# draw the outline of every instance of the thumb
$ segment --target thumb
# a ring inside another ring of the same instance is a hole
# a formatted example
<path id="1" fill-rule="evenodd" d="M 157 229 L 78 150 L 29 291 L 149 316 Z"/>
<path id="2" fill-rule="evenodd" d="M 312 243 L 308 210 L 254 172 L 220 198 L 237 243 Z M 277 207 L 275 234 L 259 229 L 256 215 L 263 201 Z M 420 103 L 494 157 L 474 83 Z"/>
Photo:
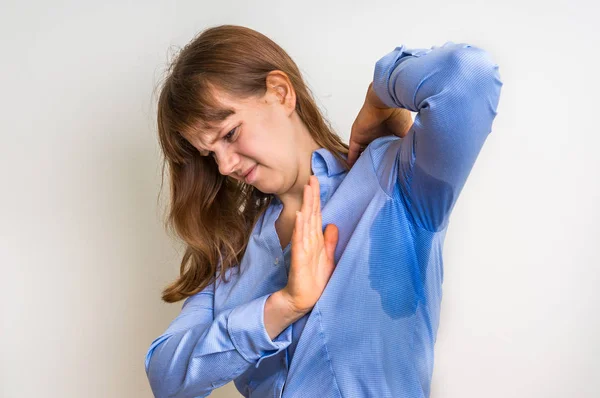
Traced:
<path id="1" fill-rule="evenodd" d="M 357 159 L 360 153 L 362 137 L 364 136 L 365 124 L 365 116 L 364 105 L 359 112 L 359 113 L 352 125 L 350 137 L 349 142 L 349 148 L 348 155 L 347 159 L 350 166 L 353 166 Z"/>
<path id="2" fill-rule="evenodd" d="M 361 145 L 356 142 L 351 140 L 349 143 L 349 150 L 347 159 L 350 166 L 353 166 L 357 159 L 360 153 Z"/>
<path id="3" fill-rule="evenodd" d="M 328 224 L 325 229 L 324 236 L 324 244 L 327 257 L 333 260 L 336 246 L 337 246 L 339 235 L 339 230 L 335 224 Z"/>

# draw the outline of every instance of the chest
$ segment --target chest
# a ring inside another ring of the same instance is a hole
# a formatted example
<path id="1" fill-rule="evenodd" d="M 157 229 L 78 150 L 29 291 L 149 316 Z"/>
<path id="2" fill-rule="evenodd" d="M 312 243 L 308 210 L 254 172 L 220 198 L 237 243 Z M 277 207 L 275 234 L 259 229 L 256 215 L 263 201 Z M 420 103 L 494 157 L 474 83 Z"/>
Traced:
<path id="1" fill-rule="evenodd" d="M 214 303 L 214 315 L 218 316 L 221 312 L 284 288 L 288 282 L 288 273 L 291 266 L 291 241 L 295 224 L 295 209 L 289 213 L 278 204 L 268 208 L 256 224 L 248 242 L 247 248 L 239 266 L 231 269 L 227 276 L 228 282 L 218 285 L 215 290 Z M 356 247 L 346 256 L 349 261 L 360 261 L 367 252 L 369 230 L 375 217 L 379 218 L 374 227 L 380 236 L 386 236 L 386 224 L 381 226 L 396 216 L 388 211 L 381 212 L 383 206 L 389 199 L 380 188 L 377 178 L 364 178 L 357 184 L 347 184 L 331 185 L 323 184 L 322 230 L 327 224 L 335 224 L 339 231 L 339 238 L 335 248 L 334 260 L 337 265 L 353 237 Z M 365 230 L 364 234 L 356 230 L 363 219 L 361 230 Z M 336 188 L 332 195 L 328 189 Z M 364 280 L 370 280 L 365 275 Z"/>

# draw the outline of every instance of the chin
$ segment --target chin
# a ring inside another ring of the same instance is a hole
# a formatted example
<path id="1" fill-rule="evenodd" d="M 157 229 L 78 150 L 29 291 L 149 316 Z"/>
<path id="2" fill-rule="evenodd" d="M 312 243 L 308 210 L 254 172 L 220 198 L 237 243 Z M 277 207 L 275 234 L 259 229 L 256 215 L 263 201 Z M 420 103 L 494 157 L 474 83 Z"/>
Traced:
<path id="1" fill-rule="evenodd" d="M 267 184 L 262 184 L 261 181 L 256 181 L 253 183 L 249 185 L 251 185 L 261 192 L 267 194 L 279 194 L 280 189 L 276 185 L 271 182 L 273 181 L 268 181 Z"/>

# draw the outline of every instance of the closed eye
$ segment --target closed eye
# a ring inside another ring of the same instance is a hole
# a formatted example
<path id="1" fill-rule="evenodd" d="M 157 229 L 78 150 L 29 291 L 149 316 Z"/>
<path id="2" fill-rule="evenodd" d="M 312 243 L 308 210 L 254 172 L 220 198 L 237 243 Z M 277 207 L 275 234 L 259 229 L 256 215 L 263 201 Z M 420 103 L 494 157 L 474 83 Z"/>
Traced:
<path id="1" fill-rule="evenodd" d="M 230 141 L 231 141 L 232 138 L 234 133 L 236 132 L 237 128 L 238 127 L 236 127 L 223 137 L 225 140 Z"/>
<path id="2" fill-rule="evenodd" d="M 230 143 L 233 139 L 233 136 L 237 130 L 239 128 L 237 127 L 233 129 L 222 138 Z M 208 152 L 208 156 L 213 156 L 214 158 L 214 152 L 210 151 Z"/>

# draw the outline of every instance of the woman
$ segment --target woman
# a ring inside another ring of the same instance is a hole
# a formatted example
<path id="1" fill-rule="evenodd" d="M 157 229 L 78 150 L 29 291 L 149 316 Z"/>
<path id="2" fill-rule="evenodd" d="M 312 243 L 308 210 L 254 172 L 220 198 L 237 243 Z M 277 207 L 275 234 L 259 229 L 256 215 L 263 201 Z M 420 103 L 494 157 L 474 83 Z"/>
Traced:
<path id="1" fill-rule="evenodd" d="M 364 104 L 352 128 L 350 146 L 346 146 L 321 115 L 297 67 L 283 49 L 262 34 L 247 28 L 228 25 L 208 29 L 186 46 L 175 61 L 161 91 L 158 107 L 158 131 L 170 177 L 172 193 L 169 222 L 187 245 L 179 278 L 162 293 L 166 302 L 185 300 L 180 314 L 148 350 L 145 365 L 151 388 L 157 397 L 206 397 L 212 390 L 232 381 L 245 397 L 428 397 L 433 367 L 433 351 L 438 325 L 443 282 L 442 249 L 450 213 L 495 119 L 502 83 L 496 66 L 485 51 L 470 45 L 448 42 L 442 46 L 418 50 L 399 47 L 377 61 Z M 413 124 L 409 111 L 418 112 Z"/>

